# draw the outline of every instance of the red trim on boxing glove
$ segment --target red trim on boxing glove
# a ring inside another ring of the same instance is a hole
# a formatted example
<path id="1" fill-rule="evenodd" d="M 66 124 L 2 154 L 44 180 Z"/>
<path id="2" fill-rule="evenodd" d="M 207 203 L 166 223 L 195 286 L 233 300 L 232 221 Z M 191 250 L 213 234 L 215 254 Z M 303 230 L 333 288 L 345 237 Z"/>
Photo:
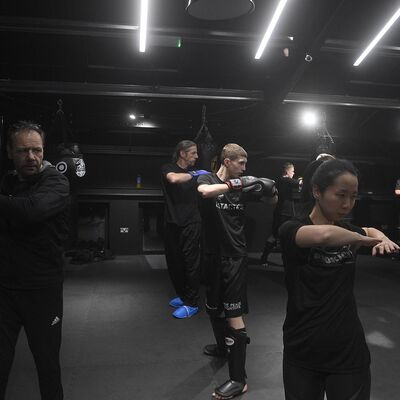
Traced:
<path id="1" fill-rule="evenodd" d="M 232 190 L 241 190 L 242 188 L 242 182 L 240 178 L 236 178 L 238 179 L 231 179 L 225 182 L 231 191 Z"/>

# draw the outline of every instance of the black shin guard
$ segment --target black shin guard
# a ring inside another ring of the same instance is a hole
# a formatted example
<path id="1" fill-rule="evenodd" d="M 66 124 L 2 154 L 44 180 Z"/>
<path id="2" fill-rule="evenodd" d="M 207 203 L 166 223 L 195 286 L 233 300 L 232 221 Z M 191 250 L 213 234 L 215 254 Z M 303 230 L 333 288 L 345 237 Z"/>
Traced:
<path id="1" fill-rule="evenodd" d="M 246 329 L 244 328 L 238 330 L 228 327 L 228 333 L 225 339 L 227 347 L 229 352 L 228 356 L 229 374 L 231 380 L 244 383 L 246 379 L 245 363 L 246 361 L 246 348 L 248 343 L 250 343 L 250 339 L 247 335 Z"/>
<path id="2" fill-rule="evenodd" d="M 218 351 L 222 357 L 223 356 L 227 353 L 227 350 L 225 341 L 226 331 L 227 326 L 225 318 L 217 317 L 210 316 L 210 320 L 216 341 Z"/>

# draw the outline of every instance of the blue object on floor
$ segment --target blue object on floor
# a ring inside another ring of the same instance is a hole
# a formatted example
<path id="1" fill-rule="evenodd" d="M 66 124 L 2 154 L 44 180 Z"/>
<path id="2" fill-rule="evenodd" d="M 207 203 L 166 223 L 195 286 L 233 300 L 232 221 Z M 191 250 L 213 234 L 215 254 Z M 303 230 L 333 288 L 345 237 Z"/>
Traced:
<path id="1" fill-rule="evenodd" d="M 172 299 L 169 303 L 170 306 L 176 308 L 178 308 L 184 305 L 184 304 L 181 298 L 180 297 L 176 297 Z"/>
<path id="2" fill-rule="evenodd" d="M 176 318 L 182 319 L 185 318 L 189 318 L 198 313 L 199 309 L 198 307 L 194 307 L 184 305 L 176 309 L 172 315 Z"/>

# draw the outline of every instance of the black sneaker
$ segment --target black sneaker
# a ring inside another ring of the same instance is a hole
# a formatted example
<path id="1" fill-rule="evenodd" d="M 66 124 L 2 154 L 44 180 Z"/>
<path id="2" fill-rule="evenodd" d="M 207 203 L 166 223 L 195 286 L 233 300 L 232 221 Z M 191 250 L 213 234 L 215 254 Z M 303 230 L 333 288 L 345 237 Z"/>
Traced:
<path id="1" fill-rule="evenodd" d="M 203 353 L 206 355 L 214 357 L 219 357 L 223 358 L 227 357 L 227 351 L 226 349 L 222 350 L 219 348 L 217 344 L 207 344 L 203 349 Z"/>

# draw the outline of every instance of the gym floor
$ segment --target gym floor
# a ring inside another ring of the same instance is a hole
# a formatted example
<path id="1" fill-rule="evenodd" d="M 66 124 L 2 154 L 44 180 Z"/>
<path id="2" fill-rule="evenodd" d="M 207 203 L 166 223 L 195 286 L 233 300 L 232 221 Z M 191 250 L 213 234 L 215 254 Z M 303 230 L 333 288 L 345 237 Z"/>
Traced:
<path id="1" fill-rule="evenodd" d="M 202 355 L 202 346 L 214 341 L 204 307 L 199 314 L 187 320 L 177 320 L 171 317 L 172 310 L 167 304 L 173 293 L 162 255 L 118 257 L 114 260 L 88 264 L 67 266 L 64 293 L 63 342 L 61 356 L 65 400 L 155 400 L 197 400 L 210 399 L 213 388 L 227 379 L 227 363 Z M 360 317 L 364 326 L 372 357 L 372 400 L 396 399 L 400 390 L 400 261 L 373 258 L 369 256 L 359 256 L 356 291 Z M 251 343 L 248 347 L 247 367 L 249 392 L 241 397 L 248 400 L 284 400 L 281 371 L 282 349 L 282 325 L 285 313 L 286 296 L 280 254 L 274 252 L 271 256 L 272 266 L 264 267 L 257 263 L 258 253 L 251 257 L 248 289 L 250 309 L 246 322 Z M 39 400 L 40 396 L 34 363 L 23 333 L 19 340 L 5 400 Z"/>

